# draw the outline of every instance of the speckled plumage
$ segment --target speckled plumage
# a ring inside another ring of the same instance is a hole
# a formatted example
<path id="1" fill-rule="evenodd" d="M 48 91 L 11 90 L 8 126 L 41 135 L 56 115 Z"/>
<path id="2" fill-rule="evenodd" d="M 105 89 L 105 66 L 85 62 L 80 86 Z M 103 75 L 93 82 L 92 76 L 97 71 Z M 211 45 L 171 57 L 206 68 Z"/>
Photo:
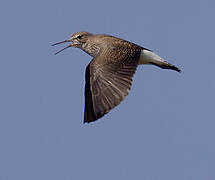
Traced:
<path id="1" fill-rule="evenodd" d="M 104 35 L 100 35 L 95 37 L 89 38 L 89 42 L 85 42 L 91 44 L 93 41 L 96 45 L 94 46 L 100 46 L 99 51 L 94 57 L 94 58 L 88 66 L 86 71 L 85 106 L 85 113 L 84 122 L 89 122 L 94 121 L 101 117 L 107 113 L 113 108 L 119 104 L 128 94 L 131 86 L 133 76 L 135 72 L 138 62 L 142 48 L 129 42 L 110 36 Z M 93 39 L 96 38 L 96 41 Z"/>
<path id="2" fill-rule="evenodd" d="M 128 94 L 131 87 L 132 82 L 132 78 L 137 68 L 138 64 L 153 64 L 162 68 L 167 69 L 171 69 L 180 72 L 178 68 L 168 63 L 155 54 L 149 50 L 128 41 L 111 36 L 102 34 L 93 35 L 93 34 L 86 32 L 79 32 L 73 34 L 70 39 L 59 43 L 53 44 L 56 45 L 62 43 L 69 42 L 73 42 L 65 48 L 63 50 L 69 47 L 76 47 L 81 49 L 93 57 L 92 61 L 89 64 L 86 69 L 85 76 L 85 103 L 84 122 L 92 122 L 102 117 L 121 102 Z M 61 50 L 56 53 L 62 52 Z"/>

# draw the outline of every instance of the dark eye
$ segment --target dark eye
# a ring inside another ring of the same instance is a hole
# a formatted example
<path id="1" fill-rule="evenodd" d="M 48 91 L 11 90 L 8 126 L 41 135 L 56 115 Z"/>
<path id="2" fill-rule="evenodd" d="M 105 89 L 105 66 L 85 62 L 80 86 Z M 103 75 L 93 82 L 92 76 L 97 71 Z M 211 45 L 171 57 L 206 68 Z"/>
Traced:
<path id="1" fill-rule="evenodd" d="M 83 35 L 79 35 L 78 37 L 77 35 L 77 39 L 82 39 Z"/>

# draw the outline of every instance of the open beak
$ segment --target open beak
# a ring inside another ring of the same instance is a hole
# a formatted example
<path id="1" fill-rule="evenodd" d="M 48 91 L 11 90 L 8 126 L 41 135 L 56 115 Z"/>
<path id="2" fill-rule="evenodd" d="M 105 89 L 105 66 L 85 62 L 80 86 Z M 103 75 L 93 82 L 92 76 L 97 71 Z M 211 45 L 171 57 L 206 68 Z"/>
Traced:
<path id="1" fill-rule="evenodd" d="M 54 46 L 60 44 L 62 44 L 68 42 L 72 42 L 69 40 L 65 40 L 54 44 L 51 45 Z M 69 45 L 60 50 L 55 53 L 55 55 L 70 47 L 72 47 L 72 44 L 69 44 Z"/>

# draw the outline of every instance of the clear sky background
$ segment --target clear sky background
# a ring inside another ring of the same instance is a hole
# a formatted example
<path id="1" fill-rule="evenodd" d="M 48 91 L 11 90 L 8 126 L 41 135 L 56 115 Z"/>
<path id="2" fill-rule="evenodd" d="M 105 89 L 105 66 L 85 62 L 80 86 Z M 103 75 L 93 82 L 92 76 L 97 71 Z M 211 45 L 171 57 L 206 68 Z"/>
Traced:
<path id="1" fill-rule="evenodd" d="M 129 180 L 215 180 L 215 80 L 215 59 L 214 46 L 215 35 L 215 0 L 176 0 L 148 1 L 142 0 L 122 1 L 110 0 L 106 1 L 96 0 L 85 1 L 63 0 L 46 1 L 40 0 L 36 1 L 22 0 L 18 1 L 4 0 L 0 2 L 0 85 L 0 180 Z M 160 69 L 152 66 L 140 66 L 135 75 L 132 88 L 128 97 L 120 105 L 99 121 L 89 124 L 83 124 L 84 90 L 84 78 L 85 68 L 92 58 L 78 49 L 69 49 L 56 56 L 53 54 L 62 47 L 51 47 L 51 44 L 66 39 L 76 31 L 88 31 L 92 33 L 106 33 L 126 39 L 152 50 L 170 62 L 182 68 L 182 73 Z"/>

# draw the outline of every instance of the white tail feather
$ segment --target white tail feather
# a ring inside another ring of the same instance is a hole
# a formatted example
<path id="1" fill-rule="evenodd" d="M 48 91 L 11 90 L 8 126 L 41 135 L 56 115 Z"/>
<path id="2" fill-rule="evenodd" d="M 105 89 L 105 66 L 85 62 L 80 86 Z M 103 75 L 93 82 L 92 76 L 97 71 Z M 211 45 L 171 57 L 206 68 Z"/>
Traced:
<path id="1" fill-rule="evenodd" d="M 143 50 L 142 50 L 139 60 L 138 64 L 140 65 L 143 64 L 152 64 L 164 69 L 169 69 L 174 70 L 178 72 L 181 72 L 181 70 L 175 66 L 169 63 L 153 52 L 145 49 Z"/>
<path id="2" fill-rule="evenodd" d="M 139 61 L 139 65 L 142 64 L 150 64 L 152 63 L 162 65 L 163 65 L 167 63 L 159 56 L 153 52 L 148 50 L 142 50 Z"/>

